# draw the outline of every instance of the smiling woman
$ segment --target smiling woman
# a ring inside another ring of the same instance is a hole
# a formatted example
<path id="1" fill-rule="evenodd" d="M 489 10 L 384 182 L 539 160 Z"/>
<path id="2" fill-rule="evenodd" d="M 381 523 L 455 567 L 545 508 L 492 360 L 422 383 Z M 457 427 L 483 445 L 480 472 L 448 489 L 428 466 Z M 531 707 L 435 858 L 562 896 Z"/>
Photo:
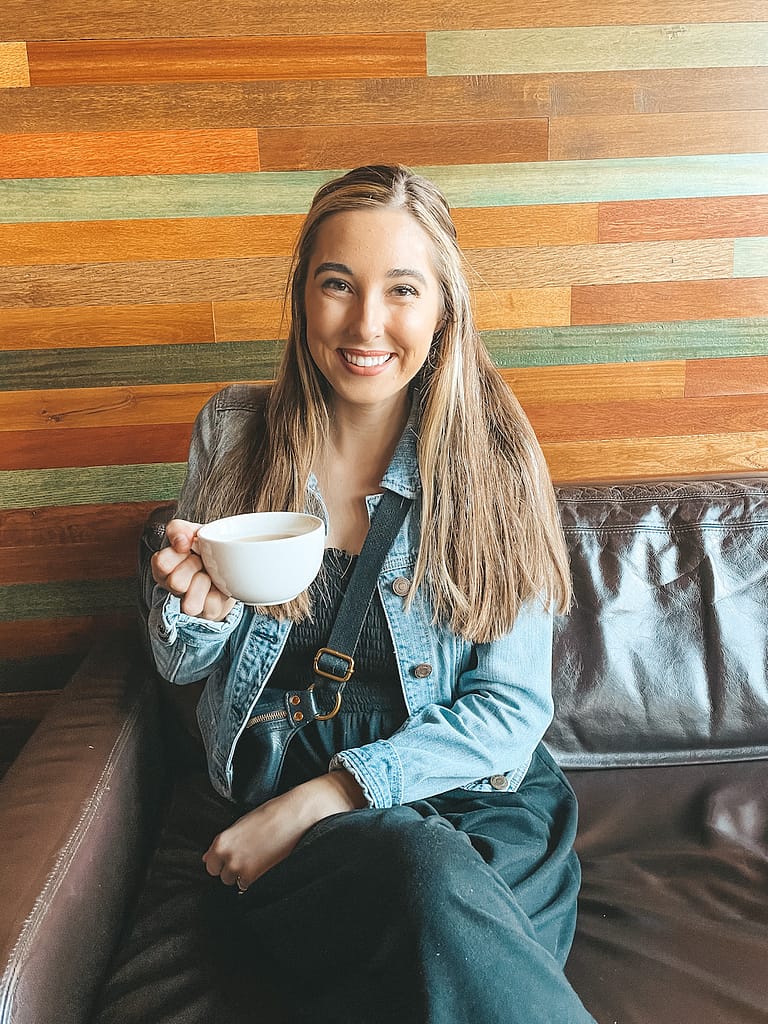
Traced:
<path id="1" fill-rule="evenodd" d="M 456 234 L 446 201 L 434 185 L 400 166 L 370 166 L 328 183 L 315 196 L 297 244 L 290 283 L 291 322 L 285 354 L 273 389 L 233 386 L 214 396 L 198 417 L 177 516 L 166 529 L 169 546 L 154 555 L 149 637 L 158 670 L 176 684 L 208 678 L 199 710 L 211 782 L 221 798 L 237 801 L 242 816 L 212 840 L 203 858 L 208 873 L 242 895 L 231 907 L 258 962 L 290 980 L 301 949 L 303 992 L 290 983 L 280 989 L 294 995 L 291 1020 L 463 1024 L 470 1015 L 486 1024 L 585 1024 L 591 1020 L 562 972 L 574 932 L 579 869 L 572 846 L 576 825 L 575 796 L 540 741 L 552 715 L 551 664 L 553 611 L 567 607 L 570 592 L 567 557 L 546 466 L 531 428 L 485 351 L 473 321 Z M 326 523 L 326 553 L 319 578 L 298 598 L 278 607 L 248 608 L 217 590 L 195 549 L 200 521 L 267 509 L 314 512 Z M 364 572 L 374 596 L 362 605 L 351 654 L 329 640 L 352 614 L 344 593 L 357 597 Z M 403 508 L 376 568 L 367 555 L 393 502 Z M 258 723 L 276 731 L 268 765 L 251 729 Z M 318 669 L 321 652 L 345 659 L 345 678 Z M 326 692 L 327 679 L 348 684 L 348 689 Z"/>

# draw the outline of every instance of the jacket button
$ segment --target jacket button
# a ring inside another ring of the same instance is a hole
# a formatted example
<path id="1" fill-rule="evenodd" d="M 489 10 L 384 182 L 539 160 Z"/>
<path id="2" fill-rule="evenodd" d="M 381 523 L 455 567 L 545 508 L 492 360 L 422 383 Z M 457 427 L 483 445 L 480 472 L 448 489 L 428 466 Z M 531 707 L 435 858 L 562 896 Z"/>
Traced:
<path id="1" fill-rule="evenodd" d="M 429 677 L 432 673 L 433 669 L 431 665 L 427 663 L 423 663 L 418 665 L 413 669 L 413 673 L 416 678 L 423 679 Z"/>
<path id="2" fill-rule="evenodd" d="M 412 583 L 407 578 L 399 577 L 392 582 L 392 589 L 394 593 L 401 597 L 405 597 L 409 592 Z"/>
<path id="3" fill-rule="evenodd" d="M 508 778 L 503 774 L 495 774 L 489 777 L 489 783 L 494 790 L 501 791 L 505 791 L 509 789 L 510 784 Z"/>

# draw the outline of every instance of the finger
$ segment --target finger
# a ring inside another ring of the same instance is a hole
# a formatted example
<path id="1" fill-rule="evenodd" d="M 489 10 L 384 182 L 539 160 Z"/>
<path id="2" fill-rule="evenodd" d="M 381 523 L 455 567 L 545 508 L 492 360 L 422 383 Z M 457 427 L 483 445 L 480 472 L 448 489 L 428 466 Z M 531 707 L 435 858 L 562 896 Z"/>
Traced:
<path id="1" fill-rule="evenodd" d="M 173 519 L 167 524 L 165 534 L 170 545 L 178 552 L 189 553 L 192 549 L 200 524 L 194 523 L 180 519 Z"/>
<path id="2" fill-rule="evenodd" d="M 223 594 L 216 587 L 212 585 L 206 597 L 201 615 L 203 618 L 214 621 L 220 621 L 227 616 L 236 603 L 234 599 L 230 598 Z"/>
<path id="3" fill-rule="evenodd" d="M 198 570 L 189 580 L 186 589 L 182 592 L 181 609 L 186 615 L 201 617 L 205 607 L 205 603 L 212 585 L 210 578 L 206 573 Z"/>
<path id="4" fill-rule="evenodd" d="M 153 576 L 159 584 L 164 585 L 166 578 L 190 555 L 178 552 L 170 546 L 162 549 L 153 555 L 151 561 Z"/>
<path id="5" fill-rule="evenodd" d="M 164 586 L 173 593 L 181 596 L 187 593 L 197 575 L 205 575 L 201 561 L 198 556 L 190 554 L 182 557 L 182 561 L 177 564 L 166 576 Z"/>

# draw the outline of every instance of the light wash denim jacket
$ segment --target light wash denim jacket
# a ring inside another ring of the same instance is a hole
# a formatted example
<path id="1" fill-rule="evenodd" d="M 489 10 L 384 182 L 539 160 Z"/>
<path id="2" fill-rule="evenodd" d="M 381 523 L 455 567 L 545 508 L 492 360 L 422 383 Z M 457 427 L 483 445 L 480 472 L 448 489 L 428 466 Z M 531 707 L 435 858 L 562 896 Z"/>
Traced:
<path id="1" fill-rule="evenodd" d="M 482 791 L 516 789 L 524 779 L 533 752 L 552 717 L 551 680 L 552 614 L 539 601 L 524 605 L 511 631 L 497 641 L 473 645 L 432 620 L 431 609 L 419 594 L 406 613 L 402 594 L 413 574 L 419 537 L 420 486 L 416 455 L 417 425 L 415 406 L 381 486 L 415 500 L 378 576 L 378 589 L 390 630 L 409 718 L 394 735 L 336 754 L 329 768 L 347 768 L 359 782 L 370 806 L 387 808 L 459 787 Z M 210 622 L 181 613 L 179 599 L 156 586 L 149 618 L 150 641 L 160 675 L 180 685 L 208 677 L 197 711 L 213 786 L 223 795 L 231 798 L 235 746 L 283 649 L 291 626 L 238 603 L 223 622 Z M 230 446 L 264 398 L 262 388 L 236 384 L 216 394 L 200 412 L 193 433 L 188 470 L 177 513 L 186 518 L 190 499 L 209 463 Z M 316 480 L 309 478 L 306 509 L 328 520 Z M 373 514 L 380 497 L 367 497 L 369 516 Z"/>

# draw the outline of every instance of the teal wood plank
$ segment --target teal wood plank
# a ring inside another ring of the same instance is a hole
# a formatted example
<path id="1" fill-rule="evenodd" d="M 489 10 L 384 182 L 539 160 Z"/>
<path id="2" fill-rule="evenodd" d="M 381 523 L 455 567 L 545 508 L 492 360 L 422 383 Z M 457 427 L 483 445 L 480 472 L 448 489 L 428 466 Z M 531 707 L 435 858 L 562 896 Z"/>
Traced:
<path id="1" fill-rule="evenodd" d="M 746 239 L 739 239 L 735 240 L 734 259 L 734 277 L 768 277 L 768 238 L 755 237 Z"/>
<path id="2" fill-rule="evenodd" d="M 768 194 L 768 153 L 561 161 L 480 165 L 431 166 L 419 169 L 442 188 L 453 206 L 472 207 Z M 0 223 L 187 217 L 209 217 L 304 213 L 316 189 L 340 170 L 316 172 L 261 172 L 254 174 L 143 176 L 0 180 Z"/>
<path id="3" fill-rule="evenodd" d="M 0 472 L 0 510 L 67 505 L 173 500 L 178 495 L 185 472 L 185 463 L 152 464 L 36 470 L 9 470 Z"/>
<path id="4" fill-rule="evenodd" d="M 0 621 L 13 621 L 39 618 L 50 619 L 65 617 L 95 615 L 135 607 L 136 597 L 136 581 L 132 579 L 63 582 L 46 584 L 23 584 L 0 587 Z"/>
<path id="5" fill-rule="evenodd" d="M 70 349 L 0 351 L 0 379 L 4 391 L 49 389 L 54 381 L 57 388 L 91 388 L 96 387 L 194 383 L 211 381 L 270 380 L 274 378 L 283 347 L 280 341 L 248 341 L 231 343 Z"/>
<path id="6" fill-rule="evenodd" d="M 650 25 L 620 25 L 562 28 L 525 28 L 488 31 L 427 32 L 427 72 L 429 76 L 583 72 L 650 69 L 768 66 L 768 22 L 745 23 Z"/>
<path id="7" fill-rule="evenodd" d="M 664 322 L 645 324 L 583 326 L 527 329 L 484 332 L 483 337 L 495 363 L 500 368 L 579 364 L 590 364 L 768 355 L 768 318 L 759 319 L 698 321 L 692 322 Z"/>

